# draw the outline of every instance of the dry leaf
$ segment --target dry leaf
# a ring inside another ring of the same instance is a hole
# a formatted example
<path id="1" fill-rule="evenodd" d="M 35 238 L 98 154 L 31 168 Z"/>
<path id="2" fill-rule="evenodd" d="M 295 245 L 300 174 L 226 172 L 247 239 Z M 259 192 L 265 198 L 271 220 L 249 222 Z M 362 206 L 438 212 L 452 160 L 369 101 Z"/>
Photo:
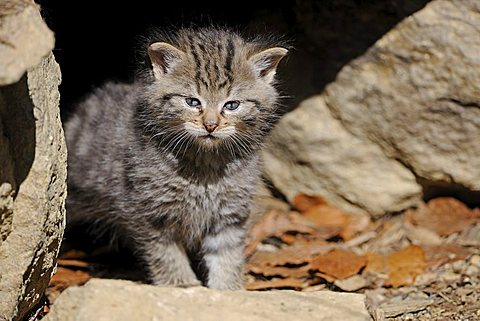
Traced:
<path id="1" fill-rule="evenodd" d="M 323 242 L 311 242 L 307 243 L 301 243 L 273 252 L 259 251 L 255 252 L 247 263 L 257 266 L 297 266 L 306 265 L 315 255 L 326 253 L 331 250 L 333 246 Z"/>
<path id="2" fill-rule="evenodd" d="M 426 205 L 420 205 L 418 209 L 414 210 L 409 210 L 405 213 L 407 218 L 412 224 L 422 226 L 435 232 L 442 237 L 453 233 L 462 231 L 471 225 L 477 222 L 480 222 L 480 214 L 477 210 L 472 210 L 467 207 L 461 202 L 453 198 L 444 197 L 432 199 Z"/>
<path id="3" fill-rule="evenodd" d="M 249 233 L 249 239 L 245 251 L 247 256 L 252 254 L 255 250 L 258 244 L 263 240 L 269 237 L 274 236 L 281 238 L 285 233 L 290 232 L 308 234 L 313 234 L 316 230 L 313 223 L 303 218 L 297 213 L 292 212 L 288 213 L 284 213 L 276 210 L 272 210 L 263 216 L 252 228 Z"/>
<path id="4" fill-rule="evenodd" d="M 332 276 L 337 279 L 343 279 L 347 278 L 356 274 L 365 266 L 366 262 L 365 256 L 359 256 L 354 253 L 353 252 L 339 249 L 336 249 L 326 254 L 318 256 L 319 257 L 314 258 L 310 264 L 310 268 L 313 270 L 317 270 L 328 275 Z"/>
<path id="5" fill-rule="evenodd" d="M 458 245 L 452 244 L 442 244 L 444 245 L 430 246 L 422 246 L 425 254 L 425 258 L 426 264 L 427 269 L 431 271 L 445 264 L 457 261 L 466 259 L 471 253 L 466 249 Z"/>
<path id="6" fill-rule="evenodd" d="M 336 279 L 335 277 L 329 275 L 318 271 L 314 271 L 314 276 L 329 283 L 333 283 Z"/>
<path id="7" fill-rule="evenodd" d="M 415 277 L 423 273 L 425 269 L 425 256 L 421 247 L 413 245 L 411 245 L 388 256 L 387 263 L 388 279 L 386 283 L 396 288 L 405 285 L 410 285 L 414 283 Z"/>
<path id="8" fill-rule="evenodd" d="M 328 243 L 324 241 L 329 239 L 340 234 L 341 232 L 339 228 L 331 227 L 323 227 L 319 226 L 321 227 L 316 227 L 315 231 L 311 233 L 307 234 L 301 234 L 299 233 L 291 234 L 288 232 L 284 234 L 279 237 L 284 243 L 289 245 L 293 244 L 302 243 L 315 242 L 319 242 Z"/>
<path id="9" fill-rule="evenodd" d="M 303 216 L 313 222 L 318 226 L 331 227 L 336 227 L 340 229 L 344 227 L 348 224 L 349 220 L 349 215 L 337 208 L 324 204 L 320 205 L 317 205 L 310 208 L 307 211 L 303 212 Z"/>
<path id="10" fill-rule="evenodd" d="M 255 265 L 251 263 L 247 263 L 246 267 L 247 271 L 258 275 L 262 275 L 265 277 L 282 277 L 289 278 L 287 277 L 300 278 L 305 278 L 309 277 L 308 267 L 305 266 L 292 268 L 279 266 L 261 266 Z"/>
<path id="11" fill-rule="evenodd" d="M 78 285 L 82 285 L 88 281 L 92 277 L 89 273 L 79 270 L 77 271 L 62 267 L 58 267 L 56 272 L 51 279 L 48 288 L 48 292 L 60 292 L 67 288 L 71 286 Z"/>
<path id="12" fill-rule="evenodd" d="M 344 226 L 340 234 L 343 240 L 347 241 L 352 239 L 360 233 L 365 233 L 366 231 L 373 230 L 373 225 L 370 219 L 367 215 L 348 215 L 348 225 Z"/>
<path id="13" fill-rule="evenodd" d="M 262 280 L 256 280 L 252 282 L 247 282 L 245 286 L 245 290 L 257 290 L 280 289 L 292 289 L 299 290 L 308 287 L 309 283 L 296 278 L 280 278 L 282 279 Z"/>
<path id="14" fill-rule="evenodd" d="M 60 266 L 67 267 L 84 268 L 89 266 L 89 263 L 84 261 L 77 260 L 71 259 L 59 259 L 61 258 L 57 259 L 57 264 Z"/>
<path id="15" fill-rule="evenodd" d="M 59 258 L 64 259 L 75 259 L 77 260 L 84 259 L 88 257 L 88 255 L 86 252 L 79 250 L 73 249 L 65 252 L 60 255 Z"/>
<path id="16" fill-rule="evenodd" d="M 360 232 L 366 231 L 371 224 L 370 218 L 365 215 L 351 215 L 339 209 L 326 204 L 321 204 L 310 207 L 307 211 L 303 212 L 303 216 L 316 224 L 319 228 L 330 229 L 332 236 L 339 235 L 344 240 L 348 240 L 352 238 Z"/>
<path id="17" fill-rule="evenodd" d="M 366 253 L 366 258 L 367 262 L 366 267 L 364 270 L 365 274 L 371 272 L 375 274 L 381 274 L 386 273 L 387 264 L 386 257 L 387 256 L 380 255 L 370 252 Z"/>
<path id="18" fill-rule="evenodd" d="M 304 194 L 297 194 L 294 198 L 293 202 L 293 206 L 300 212 L 304 212 L 317 205 L 326 205 L 327 203 L 325 199 L 323 197 L 319 196 L 312 196 Z"/>

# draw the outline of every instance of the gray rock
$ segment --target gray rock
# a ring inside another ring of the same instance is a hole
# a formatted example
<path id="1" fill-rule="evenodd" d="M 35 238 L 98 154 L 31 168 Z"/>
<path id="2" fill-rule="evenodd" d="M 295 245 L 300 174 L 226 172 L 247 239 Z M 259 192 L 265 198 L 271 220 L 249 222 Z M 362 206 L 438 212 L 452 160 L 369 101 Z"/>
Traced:
<path id="1" fill-rule="evenodd" d="M 37 5 L 31 0 L 3 0 L 0 3 L 0 60 L 1 64 L 0 73 L 0 85 L 5 85 L 14 83 L 20 80 L 26 70 L 39 64 L 42 58 L 46 56 L 54 47 L 54 37 L 53 33 L 46 25 L 41 18 Z"/>
<path id="2" fill-rule="evenodd" d="M 316 96 L 305 101 L 294 111 L 284 117 L 277 128 L 272 132 L 271 143 L 264 154 L 265 172 L 276 188 L 283 192 L 291 201 L 297 193 L 320 194 L 333 204 L 351 212 L 366 212 L 377 216 L 391 210 L 400 210 L 413 203 L 419 198 L 421 191 L 412 173 L 398 162 L 385 156 L 380 147 L 368 141 L 362 140 L 349 133 L 337 119 L 333 118 L 324 101 L 324 97 Z"/>
<path id="3" fill-rule="evenodd" d="M 432 1 L 425 9 L 407 19 L 377 42 L 364 56 L 347 67 L 338 75 L 337 79 L 326 91 L 326 100 L 329 107 L 350 132 L 364 140 L 368 140 L 380 146 L 390 158 L 399 160 L 418 177 L 433 184 L 456 184 L 468 189 L 480 191 L 480 31 L 479 2 L 475 0 L 443 1 Z"/>
<path id="4" fill-rule="evenodd" d="M 342 69 L 334 82 L 329 85 L 321 95 L 304 101 L 297 109 L 286 115 L 272 134 L 271 146 L 266 153 L 266 173 L 276 187 L 290 199 L 299 191 L 323 195 L 334 205 L 353 212 L 366 212 L 375 215 L 398 211 L 415 204 L 424 192 L 440 190 L 480 192 L 480 54 L 480 21 L 478 1 L 436 0 L 403 21 L 373 45 L 367 53 Z"/>
<path id="5" fill-rule="evenodd" d="M 53 48 L 49 36 L 41 37 L 36 34 L 45 29 L 37 8 L 31 5 L 24 6 L 26 1 L 7 1 L 0 4 L 1 9 L 6 5 L 12 5 L 9 12 L 4 10 L 0 16 L 0 60 L 1 82 L 11 82 L 21 76 L 20 80 L 16 83 L 0 87 L 0 270 L 0 320 L 19 320 L 39 301 L 51 277 L 63 234 L 65 215 L 64 203 L 66 194 L 66 148 L 59 113 L 59 96 L 60 70 L 51 53 L 49 56 L 45 48 Z M 27 59 L 18 51 L 18 66 L 11 60 L 2 58 L 14 53 L 8 53 L 9 49 L 33 51 L 29 55 L 39 55 L 37 65 L 27 71 L 26 68 L 35 63 L 33 59 Z M 15 48 L 5 48 L 5 28 L 15 35 L 12 39 L 32 42 L 25 46 L 15 44 Z M 13 16 L 5 14 L 13 11 Z M 15 30 L 15 18 L 18 24 Z M 23 33 L 31 33 L 28 37 Z M 18 12 L 22 8 L 26 11 Z"/>
<path id="6" fill-rule="evenodd" d="M 123 320 L 134 321 L 156 320 L 181 321 L 234 321 L 247 320 L 251 321 L 300 320 L 329 320 L 356 321 L 371 320 L 365 305 L 365 296 L 361 294 L 339 293 L 327 291 L 312 292 L 306 293 L 290 291 L 251 292 L 243 291 L 222 291 L 209 289 L 201 287 L 189 288 L 168 288 L 134 283 L 129 281 L 92 279 L 83 287 L 70 287 L 60 295 L 45 318 L 45 321 L 69 321 L 112 320 L 119 321 Z"/>

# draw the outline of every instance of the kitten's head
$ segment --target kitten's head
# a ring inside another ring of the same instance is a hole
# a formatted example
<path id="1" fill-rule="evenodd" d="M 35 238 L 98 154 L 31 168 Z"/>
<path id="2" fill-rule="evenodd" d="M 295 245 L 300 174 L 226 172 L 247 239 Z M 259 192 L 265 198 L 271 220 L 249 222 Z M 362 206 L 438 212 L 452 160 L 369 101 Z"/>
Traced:
<path id="1" fill-rule="evenodd" d="M 218 149 L 222 148 L 231 152 L 251 152 L 256 149 L 272 126 L 276 115 L 276 105 L 278 94 L 274 86 L 276 67 L 287 52 L 285 48 L 266 45 L 261 40 L 246 41 L 235 33 L 221 29 L 203 29 L 197 30 L 183 29 L 167 39 L 151 43 L 147 49 L 151 64 L 151 82 L 146 92 L 145 98 L 147 102 L 148 114 L 158 131 L 158 135 L 170 148 L 185 148 L 200 147 L 204 150 Z"/>

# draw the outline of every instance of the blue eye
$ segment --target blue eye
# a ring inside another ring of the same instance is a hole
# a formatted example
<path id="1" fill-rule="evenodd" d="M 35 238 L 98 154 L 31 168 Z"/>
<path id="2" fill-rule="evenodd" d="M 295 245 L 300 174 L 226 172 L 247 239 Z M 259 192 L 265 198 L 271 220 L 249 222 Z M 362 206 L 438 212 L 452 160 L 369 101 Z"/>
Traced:
<path id="1" fill-rule="evenodd" d="M 194 98 L 192 98 L 188 97 L 190 98 L 185 98 L 185 102 L 186 102 L 188 106 L 195 108 L 199 107 L 200 105 L 201 107 L 201 103 L 198 99 Z"/>
<path id="2" fill-rule="evenodd" d="M 232 111 L 236 110 L 240 106 L 240 102 L 238 101 L 229 101 L 225 103 L 223 107 L 225 109 Z"/>

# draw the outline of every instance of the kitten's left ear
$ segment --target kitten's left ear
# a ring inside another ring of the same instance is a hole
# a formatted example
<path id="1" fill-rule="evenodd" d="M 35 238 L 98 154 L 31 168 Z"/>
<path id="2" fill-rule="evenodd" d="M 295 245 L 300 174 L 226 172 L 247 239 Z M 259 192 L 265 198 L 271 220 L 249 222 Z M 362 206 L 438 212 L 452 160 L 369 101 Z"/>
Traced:
<path id="1" fill-rule="evenodd" d="M 267 49 L 250 57 L 249 61 L 253 63 L 256 72 L 258 77 L 265 80 L 267 83 L 271 83 L 273 81 L 276 70 L 276 68 L 283 57 L 287 54 L 288 50 L 284 48 L 278 47 Z"/>
<path id="2" fill-rule="evenodd" d="M 148 48 L 148 54 L 150 58 L 152 64 L 154 76 L 157 78 L 159 78 L 166 74 L 170 73 L 174 66 L 183 58 L 185 54 L 174 46 L 164 42 L 157 42 L 152 44 Z"/>

